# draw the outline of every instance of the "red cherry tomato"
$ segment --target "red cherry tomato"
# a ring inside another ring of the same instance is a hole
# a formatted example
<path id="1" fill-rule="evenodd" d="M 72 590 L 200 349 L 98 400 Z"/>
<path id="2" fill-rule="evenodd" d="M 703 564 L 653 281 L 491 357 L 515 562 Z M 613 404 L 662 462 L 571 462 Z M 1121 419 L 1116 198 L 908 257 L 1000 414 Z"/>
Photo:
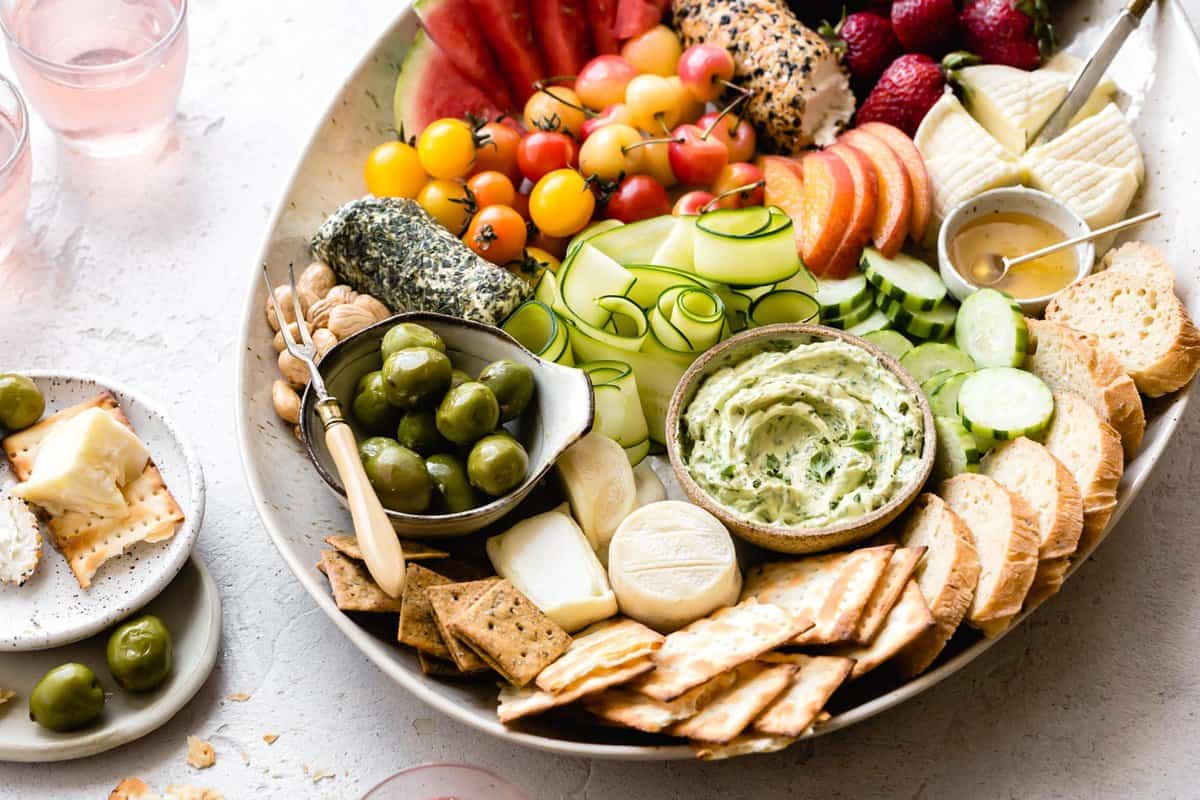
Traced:
<path id="1" fill-rule="evenodd" d="M 516 193 L 513 183 L 506 175 L 498 171 L 486 171 L 475 174 L 467 182 L 467 187 L 475 198 L 476 208 L 484 208 L 489 206 L 498 205 L 512 206 L 514 202 Z"/>
<path id="2" fill-rule="evenodd" d="M 548 173 L 558 169 L 575 167 L 578 162 L 578 147 L 573 139 L 565 134 L 557 132 L 535 131 L 522 138 L 517 149 L 517 160 L 521 173 L 529 180 L 535 183 Z"/>
<path id="3" fill-rule="evenodd" d="M 606 216 L 628 223 L 657 216 L 665 215 L 671 213 L 671 203 L 666 191 L 662 185 L 647 175 L 633 175 L 624 179 L 609 199 L 606 209 Z"/>
<path id="4" fill-rule="evenodd" d="M 488 171 L 498 171 L 505 175 L 516 184 L 520 182 L 522 175 L 517 163 L 517 149 L 521 139 L 521 134 L 511 126 L 500 122 L 490 122 L 479 128 L 478 135 L 481 139 L 486 136 L 487 140 L 480 143 L 477 148 L 474 169 L 476 173 Z"/>
<path id="5" fill-rule="evenodd" d="M 525 247 L 527 232 L 525 221 L 513 208 L 502 206 L 490 206 L 479 211 L 472 220 L 463 238 L 464 242 L 480 256 L 496 264 L 501 265 L 521 258 Z"/>

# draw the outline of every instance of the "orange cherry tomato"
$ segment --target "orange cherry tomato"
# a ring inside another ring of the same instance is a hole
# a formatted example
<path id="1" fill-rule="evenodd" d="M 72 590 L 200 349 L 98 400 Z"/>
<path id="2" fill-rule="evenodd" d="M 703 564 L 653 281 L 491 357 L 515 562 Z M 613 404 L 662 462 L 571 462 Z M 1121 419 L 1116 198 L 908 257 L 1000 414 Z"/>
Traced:
<path id="1" fill-rule="evenodd" d="M 475 174 L 467 182 L 467 187 L 474 197 L 476 208 L 484 208 L 489 206 L 498 205 L 512 206 L 515 198 L 516 192 L 512 181 L 504 174 L 498 171 L 486 171 Z"/>
<path id="2" fill-rule="evenodd" d="M 498 205 L 482 209 L 473 218 L 464 237 L 464 242 L 480 256 L 495 264 L 502 265 L 521 258 L 526 244 L 527 231 L 525 221 L 520 214 L 510 207 Z"/>
<path id="3" fill-rule="evenodd" d="M 477 133 L 480 142 L 476 150 L 475 165 L 475 172 L 498 171 L 510 178 L 515 184 L 520 182 L 522 176 L 517 163 L 517 148 L 522 135 L 511 126 L 500 122 L 489 122 L 481 127 Z"/>

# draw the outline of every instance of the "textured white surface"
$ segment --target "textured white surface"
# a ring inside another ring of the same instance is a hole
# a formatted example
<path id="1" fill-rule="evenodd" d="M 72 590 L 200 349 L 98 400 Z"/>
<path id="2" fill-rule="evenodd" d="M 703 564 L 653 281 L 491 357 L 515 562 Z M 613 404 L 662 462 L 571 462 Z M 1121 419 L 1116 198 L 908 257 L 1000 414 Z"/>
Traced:
<path id="1" fill-rule="evenodd" d="M 381 0 L 271 3 L 210 0 L 191 9 L 192 54 L 176 140 L 152 163 L 94 164 L 57 150 L 45 128 L 35 128 L 35 187 L 25 248 L 0 270 L 0 365 L 87 370 L 129 382 L 156 399 L 191 434 L 206 468 L 209 508 L 199 548 L 221 586 L 225 612 L 225 649 L 211 680 L 187 709 L 150 738 L 100 757 L 54 766 L 0 765 L 0 798 L 104 798 L 123 775 L 140 775 L 157 786 L 189 782 L 219 789 L 229 798 L 356 798 L 378 780 L 405 766 L 434 759 L 477 762 L 524 784 L 531 798 L 1016 797 L 1188 797 L 1197 795 L 1192 767 L 1200 758 L 1200 689 L 1194 666 L 1200 656 L 1200 601 L 1194 589 L 1200 558 L 1194 489 L 1200 406 L 1195 403 L 1149 484 L 1108 542 L 1063 593 L 976 663 L 917 700 L 846 731 L 770 756 L 715 764 L 619 764 L 558 758 L 501 744 L 431 711 L 387 680 L 343 640 L 287 571 L 252 511 L 232 438 L 233 352 L 242 295 L 271 206 L 317 115 L 356 56 L 399 5 Z M 186 735 L 210 738 L 217 750 L 217 766 L 199 773 L 184 764 Z M 1200 1 L 1184 0 L 1193 17 L 1200 16 Z M 242 704 L 226 698 L 239 691 L 253 696 Z M 266 732 L 281 736 L 272 747 L 261 741 Z M 313 783 L 316 769 L 336 776 Z"/>

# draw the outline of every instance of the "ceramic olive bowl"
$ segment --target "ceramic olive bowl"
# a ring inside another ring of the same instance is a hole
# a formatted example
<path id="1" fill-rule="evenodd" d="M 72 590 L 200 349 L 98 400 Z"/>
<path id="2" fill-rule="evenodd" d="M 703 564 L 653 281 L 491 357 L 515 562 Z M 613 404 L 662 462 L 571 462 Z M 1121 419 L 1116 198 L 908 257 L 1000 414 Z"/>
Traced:
<path id="1" fill-rule="evenodd" d="M 795 324 L 776 324 L 753 329 L 730 338 L 702 354 L 685 373 L 672 396 L 667 415 L 667 451 L 677 480 L 688 498 L 720 519 L 732 533 L 756 545 L 773 551 L 791 553 L 813 553 L 853 544 L 874 535 L 895 519 L 915 498 L 930 474 L 934 461 L 936 438 L 931 409 L 918 384 L 893 358 L 862 339 L 840 330 L 817 325 Z M 881 362 L 918 400 L 924 427 L 922 460 L 911 480 L 884 505 L 869 514 L 820 528 L 800 528 L 752 522 L 737 516 L 715 500 L 696 483 L 683 462 L 681 418 L 703 381 L 718 369 L 738 363 L 761 350 L 766 343 L 782 340 L 800 345 L 819 340 L 839 340 L 865 350 Z"/>
<path id="2" fill-rule="evenodd" d="M 507 358 L 531 367 L 535 382 L 534 398 L 522 416 L 506 426 L 527 449 L 530 464 L 525 480 L 510 493 L 469 511 L 437 515 L 425 515 L 386 511 L 398 533 L 414 538 L 439 538 L 473 533 L 499 520 L 525 498 L 565 449 L 589 431 L 593 416 L 593 399 L 590 383 L 584 372 L 539 359 L 498 328 L 435 313 L 415 312 L 396 315 L 345 338 L 326 353 L 318 365 L 329 392 L 337 397 L 359 441 L 370 435 L 358 428 L 350 411 L 357 382 L 364 374 L 382 368 L 380 347 L 385 333 L 396 324 L 410 322 L 428 327 L 440 336 L 455 367 L 474 375 L 490 362 Z M 327 486 L 345 504 L 345 492 L 325 443 L 322 426 L 316 412 L 316 394 L 306 388 L 300 414 L 302 438 L 310 459 Z"/>

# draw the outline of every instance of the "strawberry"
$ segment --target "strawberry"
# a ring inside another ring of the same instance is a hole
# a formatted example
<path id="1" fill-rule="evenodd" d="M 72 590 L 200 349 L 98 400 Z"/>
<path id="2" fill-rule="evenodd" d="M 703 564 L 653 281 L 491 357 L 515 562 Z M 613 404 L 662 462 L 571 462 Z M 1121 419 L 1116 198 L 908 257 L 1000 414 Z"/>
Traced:
<path id="1" fill-rule="evenodd" d="M 893 32 L 891 23 L 887 18 L 868 11 L 853 13 L 845 17 L 835 26 L 823 22 L 820 31 L 821 35 L 833 41 L 835 48 L 843 52 L 843 58 L 854 79 L 864 83 L 874 82 L 892 61 L 902 53 L 900 43 Z"/>
<path id="2" fill-rule="evenodd" d="M 966 53 L 956 52 L 947 55 L 941 65 L 925 54 L 913 53 L 900 56 L 887 67 L 870 93 L 858 109 L 855 119 L 856 125 L 871 121 L 881 121 L 899 128 L 912 138 L 928 110 L 943 96 L 946 85 L 946 71 L 978 62 L 976 58 Z"/>
<path id="3" fill-rule="evenodd" d="M 891 8 L 891 21 L 895 34 L 907 52 L 923 53 L 935 57 L 944 54 L 954 46 L 957 33 L 958 15 L 954 0 L 895 0 Z"/>
<path id="4" fill-rule="evenodd" d="M 1031 71 L 1040 65 L 1042 56 L 1047 55 L 1053 47 L 1054 31 L 1049 22 L 1049 11 L 1044 0 L 968 0 L 959 17 L 966 47 L 981 57 L 984 63 L 1001 64 Z"/>

